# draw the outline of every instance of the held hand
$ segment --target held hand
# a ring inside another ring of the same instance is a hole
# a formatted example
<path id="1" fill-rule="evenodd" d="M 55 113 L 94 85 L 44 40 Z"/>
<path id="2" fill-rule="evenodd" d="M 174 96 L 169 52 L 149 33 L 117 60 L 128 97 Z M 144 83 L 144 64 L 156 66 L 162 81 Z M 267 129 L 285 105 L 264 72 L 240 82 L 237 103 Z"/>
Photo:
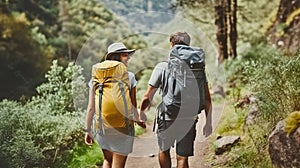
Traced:
<path id="1" fill-rule="evenodd" d="M 147 116 L 146 116 L 144 112 L 141 111 L 139 117 L 139 122 L 136 123 L 141 127 L 145 129 L 146 127 Z"/>
<path id="2" fill-rule="evenodd" d="M 146 125 L 145 122 L 140 121 L 136 121 L 137 124 L 141 127 L 145 129 L 146 129 Z"/>
<path id="3" fill-rule="evenodd" d="M 143 119 L 142 121 L 140 118 L 140 116 L 137 111 L 136 111 L 134 115 L 134 119 L 135 123 L 139 125 L 140 127 L 145 128 L 146 128 L 146 125 Z"/>
<path id="4" fill-rule="evenodd" d="M 93 145 L 93 141 L 94 143 L 92 136 L 93 135 L 89 132 L 86 132 L 85 135 L 85 143 L 89 146 Z"/>
<path id="5" fill-rule="evenodd" d="M 145 122 L 147 121 L 147 117 L 144 111 L 140 111 L 140 113 L 139 120 Z"/>
<path id="6" fill-rule="evenodd" d="M 141 102 L 140 111 L 139 118 L 139 122 L 136 123 L 143 128 L 146 128 L 146 124 L 145 123 L 147 120 L 147 116 L 146 116 L 144 111 L 148 110 L 150 107 L 150 99 L 148 97 L 144 97 Z"/>

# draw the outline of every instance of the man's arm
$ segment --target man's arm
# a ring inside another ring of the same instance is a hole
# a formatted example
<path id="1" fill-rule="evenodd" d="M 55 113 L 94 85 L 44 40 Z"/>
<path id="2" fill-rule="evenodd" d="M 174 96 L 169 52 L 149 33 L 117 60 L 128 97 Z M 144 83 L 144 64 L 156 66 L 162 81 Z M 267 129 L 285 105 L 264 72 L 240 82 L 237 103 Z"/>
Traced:
<path id="1" fill-rule="evenodd" d="M 147 90 L 144 96 L 141 101 L 140 110 L 140 118 L 142 121 L 146 121 L 147 119 L 145 113 L 145 111 L 149 109 L 151 105 L 151 102 L 157 90 L 158 89 L 154 87 L 150 85 L 149 85 Z"/>
<path id="2" fill-rule="evenodd" d="M 162 81 L 161 81 L 164 70 L 167 66 L 168 64 L 165 62 L 160 62 L 162 63 L 158 63 L 153 70 L 153 71 L 149 80 L 148 84 L 149 84 L 146 92 L 144 96 L 141 101 L 140 108 L 140 115 L 144 115 L 140 118 L 144 121 L 146 120 L 146 115 L 143 113 L 150 108 L 151 104 L 151 102 L 157 90 L 157 88 L 159 88 L 162 83 Z"/>
<path id="3" fill-rule="evenodd" d="M 206 83 L 205 90 L 206 95 L 205 106 L 206 123 L 203 129 L 203 133 L 206 137 L 210 135 L 212 132 L 212 106 L 211 97 L 209 92 L 208 83 Z"/>
<path id="4" fill-rule="evenodd" d="M 205 90 L 205 96 L 206 94 L 205 101 L 205 113 L 207 117 L 211 112 L 212 105 L 211 100 L 210 91 L 209 93 L 208 83 L 206 83 Z"/>

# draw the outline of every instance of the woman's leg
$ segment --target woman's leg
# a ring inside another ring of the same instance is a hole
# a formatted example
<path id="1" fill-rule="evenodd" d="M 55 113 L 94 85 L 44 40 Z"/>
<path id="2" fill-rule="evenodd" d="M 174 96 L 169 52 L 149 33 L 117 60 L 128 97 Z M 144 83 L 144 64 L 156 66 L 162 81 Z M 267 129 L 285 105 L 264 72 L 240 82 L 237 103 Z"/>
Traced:
<path id="1" fill-rule="evenodd" d="M 112 168 L 123 168 L 125 167 L 126 159 L 127 161 L 127 156 L 125 155 L 120 154 L 113 152 L 113 155 L 112 160 L 113 160 L 112 164 Z"/>
<path id="2" fill-rule="evenodd" d="M 113 152 L 110 151 L 105 149 L 102 149 L 104 157 L 103 168 L 111 168 L 112 166 L 113 156 Z"/>

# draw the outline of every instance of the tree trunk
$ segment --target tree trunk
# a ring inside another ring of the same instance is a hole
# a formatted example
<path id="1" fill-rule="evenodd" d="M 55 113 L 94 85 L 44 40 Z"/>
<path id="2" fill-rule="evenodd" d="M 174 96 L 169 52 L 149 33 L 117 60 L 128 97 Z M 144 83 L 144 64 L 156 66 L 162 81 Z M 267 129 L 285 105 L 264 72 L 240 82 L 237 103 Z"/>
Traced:
<path id="1" fill-rule="evenodd" d="M 291 54 L 292 54 L 296 53 L 299 49 L 300 33 L 299 29 L 300 23 L 300 0 L 281 0 L 278 9 L 276 20 L 267 32 L 269 40 L 279 48 L 283 49 L 286 53 Z"/>
<path id="2" fill-rule="evenodd" d="M 278 10 L 276 22 L 278 23 L 282 23 L 285 22 L 290 14 L 297 9 L 299 9 L 300 5 L 300 1 L 298 0 L 281 0 L 280 3 Z"/>
<path id="3" fill-rule="evenodd" d="M 231 5 L 231 0 L 228 0 L 228 15 L 230 31 L 229 32 L 230 50 L 230 55 L 232 58 L 236 58 L 237 56 L 236 48 L 237 38 L 237 30 L 236 26 L 237 22 L 237 15 L 236 17 L 237 9 L 237 0 L 232 0 L 232 4 Z"/>
<path id="4" fill-rule="evenodd" d="M 59 22 L 61 22 L 61 27 L 62 27 L 61 29 L 63 34 L 67 32 L 68 31 L 67 22 L 69 21 L 69 17 L 67 7 L 65 0 L 60 0 L 59 3 Z"/>
<path id="5" fill-rule="evenodd" d="M 215 23 L 217 31 L 216 34 L 217 39 L 218 43 L 218 49 L 219 53 L 218 62 L 220 64 L 226 59 L 228 58 L 228 53 L 227 40 L 228 36 L 227 31 L 227 26 L 226 7 L 226 0 L 219 0 L 215 1 Z"/>
<path id="6" fill-rule="evenodd" d="M 9 5 L 7 1 L 5 0 L 1 0 L 0 3 L 0 13 L 3 14 L 1 13 L 9 14 L 10 12 L 8 6 Z"/>
<path id="7" fill-rule="evenodd" d="M 72 58 L 72 50 L 70 42 L 71 41 L 68 29 L 70 29 L 69 28 L 68 24 L 70 19 L 69 17 L 69 13 L 67 7 L 66 1 L 64 0 L 60 0 L 59 3 L 59 20 L 61 23 L 61 32 L 63 37 L 67 39 L 67 41 L 68 59 L 71 60 Z"/>

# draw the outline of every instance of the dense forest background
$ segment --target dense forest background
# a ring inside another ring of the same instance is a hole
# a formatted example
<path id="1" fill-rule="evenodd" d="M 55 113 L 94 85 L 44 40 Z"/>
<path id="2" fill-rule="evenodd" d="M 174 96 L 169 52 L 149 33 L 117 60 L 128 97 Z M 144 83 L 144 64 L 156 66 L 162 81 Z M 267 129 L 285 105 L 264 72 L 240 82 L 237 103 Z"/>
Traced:
<path id="1" fill-rule="evenodd" d="M 264 136 L 270 133 L 275 124 L 289 113 L 296 110 L 300 110 L 299 101 L 300 94 L 299 77 L 300 0 L 276 0 L 271 2 L 264 0 L 216 0 L 212 1 L 198 0 L 189 1 L 183 0 L 120 0 L 116 1 L 102 0 L 1 0 L 0 5 L 0 72 L 1 81 L 0 94 L 0 116 L 1 120 L 0 131 L 0 167 L 71 167 L 85 163 L 80 167 L 86 167 L 97 164 L 101 164 L 101 159 L 89 155 L 93 152 L 85 148 L 83 142 L 83 119 L 87 96 L 87 83 L 90 78 L 91 66 L 103 59 L 108 45 L 113 42 L 120 41 L 124 42 L 128 48 L 133 48 L 137 50 L 129 64 L 129 70 L 134 72 L 138 81 L 138 99 L 142 96 L 147 86 L 147 81 L 155 64 L 165 59 L 168 55 L 169 49 L 168 36 L 178 30 L 186 31 L 192 36 L 192 45 L 201 47 L 206 51 L 207 69 L 211 91 L 217 86 L 222 86 L 226 91 L 228 104 L 234 105 L 246 94 L 254 94 L 261 99 L 261 114 L 256 127 L 257 134 L 251 133 L 251 139 L 255 143 L 243 143 L 237 148 L 248 152 L 241 152 L 240 156 L 228 154 L 228 161 L 220 166 L 231 165 L 255 164 L 258 160 L 262 166 L 272 167 L 269 159 L 264 159 L 267 154 L 267 140 Z M 229 117 L 222 118 L 224 122 L 237 123 L 229 125 L 220 124 L 219 133 L 228 133 L 232 130 L 239 130 L 245 116 L 245 109 L 239 109 L 233 105 L 235 113 L 225 114 Z M 220 16 L 227 16 L 226 11 L 232 11 L 228 21 L 220 22 Z M 226 100 L 216 96 L 213 101 L 221 103 Z M 235 26 L 237 35 L 231 37 L 230 33 Z M 251 145 L 256 147 L 257 151 L 247 150 Z M 232 49 L 236 50 L 236 55 L 232 56 Z M 231 43 L 232 38 L 236 40 L 235 45 Z M 159 101 L 156 97 L 154 105 Z M 236 17 L 231 23 L 232 16 Z M 224 15 L 219 15 L 222 10 Z M 290 97 L 285 99 L 281 96 Z"/>

